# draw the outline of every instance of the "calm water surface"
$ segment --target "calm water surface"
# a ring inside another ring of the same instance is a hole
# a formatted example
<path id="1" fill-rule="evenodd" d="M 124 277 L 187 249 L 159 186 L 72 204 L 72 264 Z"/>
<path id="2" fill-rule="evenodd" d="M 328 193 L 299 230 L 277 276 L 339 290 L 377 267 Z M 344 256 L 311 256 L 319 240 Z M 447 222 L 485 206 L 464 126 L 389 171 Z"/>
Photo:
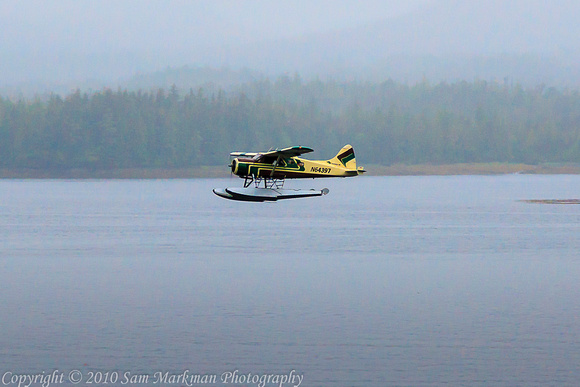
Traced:
<path id="1" fill-rule="evenodd" d="M 289 181 L 287 187 L 330 188 L 329 196 L 272 203 L 244 203 L 227 201 L 212 194 L 211 188 L 241 185 L 240 179 L 174 180 L 0 181 L 0 374 L 79 370 L 83 373 L 105 371 L 151 374 L 157 370 L 219 375 L 227 371 L 286 374 L 293 370 L 305 376 L 301 386 L 422 386 L 426 385 L 511 386 L 577 385 L 580 374 L 580 206 L 528 204 L 519 199 L 580 198 L 580 176 L 509 176 L 413 177 L 363 177 L 354 179 Z"/>

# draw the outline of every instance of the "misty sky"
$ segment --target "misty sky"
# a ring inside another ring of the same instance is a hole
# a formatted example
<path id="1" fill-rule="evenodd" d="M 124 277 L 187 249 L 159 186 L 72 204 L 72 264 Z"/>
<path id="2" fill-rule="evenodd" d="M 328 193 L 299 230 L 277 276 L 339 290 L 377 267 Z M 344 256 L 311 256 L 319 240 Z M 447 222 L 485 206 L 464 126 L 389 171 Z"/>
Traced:
<path id="1" fill-rule="evenodd" d="M 569 78 L 580 79 L 580 68 L 575 67 L 580 57 L 580 25 L 577 21 L 580 5 L 577 0 L 265 0 L 0 0 L 0 87 L 22 83 L 67 84 L 91 80 L 107 84 L 139 74 L 185 66 L 247 68 L 273 75 L 295 71 L 312 76 L 341 76 L 348 72 L 357 78 L 373 73 L 377 79 L 396 78 L 406 81 L 429 76 L 435 79 L 520 77 L 522 73 L 535 82 L 565 82 Z M 397 56 L 415 55 L 406 62 L 398 62 Z"/>
<path id="2" fill-rule="evenodd" d="M 242 43 L 291 37 L 303 34 L 350 27 L 370 21 L 394 17 L 413 10 L 434 0 L 369 0 L 365 1 L 347 0 L 199 0 L 195 1 L 177 0 L 104 0 L 98 1 L 74 0 L 43 1 L 39 0 L 3 0 L 0 4 L 0 20 L 3 32 L 0 48 L 45 50 L 50 49 L 74 49 L 83 51 L 107 45 L 109 49 L 140 49 L 174 44 L 183 45 L 183 36 L 187 36 L 190 44 L 215 44 Z"/>

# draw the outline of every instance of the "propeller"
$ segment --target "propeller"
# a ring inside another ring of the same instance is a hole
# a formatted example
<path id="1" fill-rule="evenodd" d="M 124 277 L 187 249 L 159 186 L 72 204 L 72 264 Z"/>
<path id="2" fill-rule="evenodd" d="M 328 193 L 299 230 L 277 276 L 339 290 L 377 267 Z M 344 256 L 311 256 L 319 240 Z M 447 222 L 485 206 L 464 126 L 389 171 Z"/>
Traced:
<path id="1" fill-rule="evenodd" d="M 275 171 L 281 158 L 281 154 L 274 163 L 273 166 L 274 166 L 270 175 L 270 177 L 273 177 Z"/>
<path id="2" fill-rule="evenodd" d="M 230 170 L 230 180 L 233 176 L 233 167 L 232 169 L 233 164 L 233 160 L 231 154 L 229 157 L 229 162 L 228 166 Z"/>

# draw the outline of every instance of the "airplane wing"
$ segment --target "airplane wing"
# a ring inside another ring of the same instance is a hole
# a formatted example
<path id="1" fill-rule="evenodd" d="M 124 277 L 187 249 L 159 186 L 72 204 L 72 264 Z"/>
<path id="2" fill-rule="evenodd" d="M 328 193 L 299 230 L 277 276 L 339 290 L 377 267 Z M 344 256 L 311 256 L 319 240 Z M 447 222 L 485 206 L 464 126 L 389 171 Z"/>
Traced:
<path id="1" fill-rule="evenodd" d="M 263 154 L 265 156 L 272 156 L 293 157 L 298 156 L 305 153 L 313 152 L 313 149 L 307 147 L 299 146 L 293 146 L 295 147 L 290 147 L 279 150 L 278 149 L 271 151 L 269 151 Z"/>
<path id="2" fill-rule="evenodd" d="M 232 152 L 231 151 L 230 156 L 237 157 L 244 156 L 251 157 L 255 156 L 260 153 L 250 152 Z"/>
<path id="3" fill-rule="evenodd" d="M 279 157 L 277 156 L 286 157 L 293 157 L 298 156 L 305 153 L 313 152 L 313 149 L 307 147 L 299 146 L 295 146 L 282 149 L 278 149 L 265 152 L 231 152 L 229 156 L 236 157 L 251 157 L 255 156 L 259 154 L 269 157 Z"/>

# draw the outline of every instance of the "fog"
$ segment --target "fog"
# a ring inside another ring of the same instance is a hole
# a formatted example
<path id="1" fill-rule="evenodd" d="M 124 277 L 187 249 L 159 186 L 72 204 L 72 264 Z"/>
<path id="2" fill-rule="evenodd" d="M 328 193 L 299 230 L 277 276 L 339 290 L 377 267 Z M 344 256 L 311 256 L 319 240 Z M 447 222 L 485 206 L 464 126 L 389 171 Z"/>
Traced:
<path id="1" fill-rule="evenodd" d="M 306 34 L 354 27 L 372 21 L 396 16 L 413 10 L 430 0 L 411 0 L 402 5 L 397 1 L 309 1 L 305 0 L 291 1 L 254 0 L 250 1 L 220 0 L 187 1 L 183 0 L 159 1 L 154 0 L 92 1 L 60 0 L 56 3 L 33 0 L 15 1 L 10 0 L 0 3 L 0 21 L 4 35 L 0 42 L 0 52 L 2 59 L 1 84 L 35 80 L 66 81 L 72 79 L 115 77 L 132 74 L 136 71 L 150 71 L 168 66 L 181 66 L 187 64 L 221 65 L 213 53 L 261 41 L 269 41 L 300 36 Z"/>
<path id="2" fill-rule="evenodd" d="M 422 4 L 433 2 L 428 0 L 412 0 L 401 4 L 397 0 L 381 1 L 375 0 L 360 2 L 349 0 L 286 1 L 256 0 L 241 1 L 231 0 L 171 0 L 167 1 L 151 0 L 94 1 L 62 0 L 55 2 L 32 0 L 15 1 L 9 0 L 0 3 L 0 10 L 4 36 L 0 44 L 0 48 L 55 49 L 77 50 L 87 52 L 125 49 L 131 50 L 180 48 L 229 44 L 242 44 L 259 40 L 269 40 L 298 36 L 302 34 L 351 27 L 371 21 L 396 16 L 415 9 Z"/>
<path id="3" fill-rule="evenodd" d="M 122 83 L 134 75 L 183 66 L 242 69 L 247 68 L 273 77 L 284 72 L 298 72 L 305 77 L 382 80 L 390 78 L 410 83 L 428 76 L 432 81 L 483 78 L 561 85 L 580 84 L 580 69 L 577 64 L 580 48 L 577 37 L 580 33 L 575 17 L 580 13 L 580 4 L 571 0 L 459 1 L 455 0 L 363 1 L 344 0 L 290 1 L 255 0 L 241 1 L 230 0 L 168 1 L 142 0 L 105 1 L 63 0 L 48 2 L 36 0 L 6 0 L 0 3 L 0 20 L 3 36 L 0 42 L 0 86 L 17 88 L 32 84 L 37 88 L 53 88 L 64 84 L 72 88 L 90 82 L 97 87 Z"/>

